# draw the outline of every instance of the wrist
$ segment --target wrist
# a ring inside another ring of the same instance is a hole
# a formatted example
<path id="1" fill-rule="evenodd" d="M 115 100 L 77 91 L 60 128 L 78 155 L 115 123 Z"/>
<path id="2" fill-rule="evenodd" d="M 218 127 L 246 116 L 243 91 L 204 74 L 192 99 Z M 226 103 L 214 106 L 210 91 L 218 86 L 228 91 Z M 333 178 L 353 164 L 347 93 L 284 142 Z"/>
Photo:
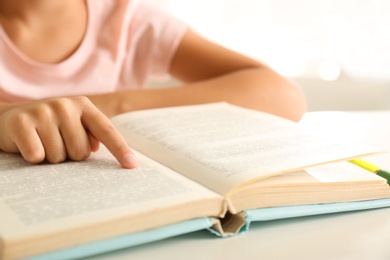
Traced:
<path id="1" fill-rule="evenodd" d="M 115 93 L 117 94 L 117 95 L 115 107 L 116 107 L 116 114 L 119 114 L 128 112 L 136 110 L 135 103 L 134 101 L 137 100 L 137 90 L 126 90 Z"/>
<path id="2" fill-rule="evenodd" d="M 95 106 L 108 117 L 110 117 L 129 111 L 131 111 L 131 107 L 128 96 L 130 96 L 125 92 L 127 91 L 119 91 L 117 92 L 109 93 L 97 95 L 89 96 L 88 97 Z"/>

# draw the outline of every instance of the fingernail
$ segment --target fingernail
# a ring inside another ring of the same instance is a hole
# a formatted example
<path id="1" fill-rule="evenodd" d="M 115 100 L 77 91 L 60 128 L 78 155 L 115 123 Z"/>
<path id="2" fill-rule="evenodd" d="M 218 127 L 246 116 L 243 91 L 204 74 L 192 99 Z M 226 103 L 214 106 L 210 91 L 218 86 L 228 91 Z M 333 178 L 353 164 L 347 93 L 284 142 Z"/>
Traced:
<path id="1" fill-rule="evenodd" d="M 138 159 L 133 155 L 135 154 L 130 153 L 126 155 L 124 159 L 124 163 L 126 168 L 136 168 L 138 165 Z"/>

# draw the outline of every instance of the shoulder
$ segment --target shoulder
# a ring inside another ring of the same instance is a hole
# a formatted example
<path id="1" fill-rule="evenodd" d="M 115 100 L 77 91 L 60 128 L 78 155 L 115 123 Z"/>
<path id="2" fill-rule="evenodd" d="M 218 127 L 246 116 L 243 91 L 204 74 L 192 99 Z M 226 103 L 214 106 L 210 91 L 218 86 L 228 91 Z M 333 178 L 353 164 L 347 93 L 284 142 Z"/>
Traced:
<path id="1" fill-rule="evenodd" d="M 180 20 L 170 13 L 162 9 L 147 3 L 140 1 L 135 1 L 129 9 L 130 13 L 132 17 L 130 26 L 132 30 L 143 30 L 146 28 L 152 29 L 157 34 L 168 34 L 171 38 L 175 34 L 181 34 L 186 28 L 186 24 Z"/>
<path id="2" fill-rule="evenodd" d="M 115 57 L 119 61 L 123 61 L 122 65 L 122 72 L 126 74 L 125 81 L 138 82 L 127 85 L 142 85 L 146 78 L 164 76 L 168 73 L 171 61 L 181 40 L 187 29 L 187 25 L 170 13 L 152 5 L 139 0 L 102 0 L 100 1 L 88 0 L 91 4 L 99 2 L 94 8 L 100 18 L 95 17 L 97 21 L 99 33 L 98 43 L 101 48 L 111 53 L 110 57 Z"/>
<path id="3" fill-rule="evenodd" d="M 127 35 L 127 51 L 129 60 L 139 68 L 146 68 L 151 75 L 157 76 L 167 74 L 173 57 L 181 40 L 187 30 L 187 24 L 176 17 L 172 14 L 162 9 L 147 3 L 140 1 L 135 1 L 128 6 L 127 13 L 128 23 L 127 32 L 122 33 Z"/>
<path id="4" fill-rule="evenodd" d="M 173 38 L 182 37 L 187 28 L 186 24 L 168 12 L 152 5 L 139 0 L 106 0 L 98 1 L 88 0 L 92 9 L 91 19 L 95 21 L 98 28 L 103 31 L 113 33 L 118 37 L 120 35 L 128 39 L 136 38 L 140 35 L 153 33 L 152 38 L 155 40 L 168 40 Z"/>

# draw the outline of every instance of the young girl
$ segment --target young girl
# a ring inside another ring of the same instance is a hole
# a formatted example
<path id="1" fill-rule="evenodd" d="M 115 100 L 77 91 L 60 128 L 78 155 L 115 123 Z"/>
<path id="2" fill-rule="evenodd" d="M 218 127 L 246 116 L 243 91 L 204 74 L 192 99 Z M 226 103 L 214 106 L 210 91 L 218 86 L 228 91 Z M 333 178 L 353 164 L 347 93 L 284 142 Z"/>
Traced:
<path id="1" fill-rule="evenodd" d="M 126 0 L 0 0 L 0 150 L 12 153 L 20 153 L 30 163 L 48 162 L 57 163 L 66 160 L 83 160 L 97 150 L 101 141 L 125 168 L 137 167 L 137 161 L 128 145 L 107 118 L 123 112 L 142 109 L 221 101 L 225 101 L 241 106 L 264 111 L 298 121 L 307 108 L 302 90 L 265 65 L 208 41 L 197 34 L 180 21 L 140 1 Z M 159 89 L 147 89 L 143 87 L 148 79 L 171 75 L 182 82 L 184 86 Z"/>

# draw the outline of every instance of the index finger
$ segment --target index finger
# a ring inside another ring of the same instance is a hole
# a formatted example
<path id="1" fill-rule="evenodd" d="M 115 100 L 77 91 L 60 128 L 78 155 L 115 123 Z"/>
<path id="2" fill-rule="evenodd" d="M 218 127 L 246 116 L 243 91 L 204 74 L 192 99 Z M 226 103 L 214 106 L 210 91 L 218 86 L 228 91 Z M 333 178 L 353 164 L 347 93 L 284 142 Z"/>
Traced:
<path id="1" fill-rule="evenodd" d="M 81 120 L 85 128 L 96 138 L 107 147 L 107 148 L 124 168 L 136 168 L 138 165 L 138 161 L 123 137 L 108 118 L 100 111 L 94 106 L 84 110 L 82 115 Z"/>

